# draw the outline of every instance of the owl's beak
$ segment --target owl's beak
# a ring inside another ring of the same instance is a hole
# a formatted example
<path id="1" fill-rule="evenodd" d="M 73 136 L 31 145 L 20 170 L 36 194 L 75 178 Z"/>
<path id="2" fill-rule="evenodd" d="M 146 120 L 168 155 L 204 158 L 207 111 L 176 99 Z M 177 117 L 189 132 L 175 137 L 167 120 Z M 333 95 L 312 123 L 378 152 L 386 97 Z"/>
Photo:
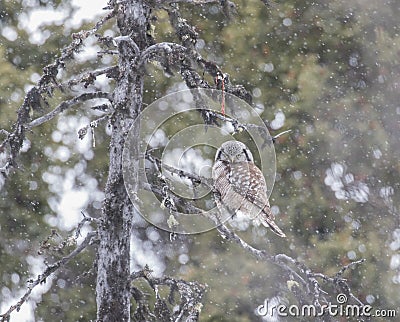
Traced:
<path id="1" fill-rule="evenodd" d="M 223 152 L 225 156 L 229 161 L 230 163 L 234 162 L 234 156 L 230 155 L 228 155 L 228 154 Z"/>

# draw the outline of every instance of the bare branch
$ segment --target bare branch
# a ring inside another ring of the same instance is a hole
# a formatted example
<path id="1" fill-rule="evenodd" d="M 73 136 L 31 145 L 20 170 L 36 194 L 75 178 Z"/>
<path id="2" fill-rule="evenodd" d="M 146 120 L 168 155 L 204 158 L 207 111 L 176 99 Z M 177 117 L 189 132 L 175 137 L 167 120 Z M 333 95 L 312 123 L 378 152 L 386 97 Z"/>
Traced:
<path id="1" fill-rule="evenodd" d="M 304 264 L 285 254 L 270 255 L 266 250 L 257 249 L 246 242 L 219 220 L 217 212 L 211 216 L 206 214 L 203 210 L 198 208 L 185 199 L 173 193 L 170 189 L 168 192 L 169 197 L 173 199 L 175 205 L 180 207 L 190 213 L 195 213 L 202 215 L 211 220 L 217 225 L 217 230 L 224 239 L 231 241 L 237 244 L 244 250 L 252 255 L 259 260 L 275 264 L 279 266 L 286 274 L 288 281 L 294 281 L 304 288 L 296 287 L 296 298 L 306 303 L 311 296 L 312 302 L 316 307 L 321 307 L 321 300 L 327 304 L 329 300 L 324 297 L 329 294 L 322 289 L 317 279 L 318 278 L 331 285 L 340 292 L 347 294 L 353 301 L 359 305 L 363 305 L 362 301 L 357 298 L 351 291 L 350 287 L 346 281 L 340 276 L 351 267 L 365 261 L 363 260 L 357 261 L 345 266 L 333 277 L 329 277 L 321 273 L 315 273 Z M 147 189 L 162 196 L 165 194 L 166 187 L 159 187 L 151 185 Z M 185 172 L 184 177 L 204 183 L 207 179 Z M 180 174 L 181 170 L 168 166 L 168 171 L 172 173 Z M 153 162 L 157 162 L 156 158 L 148 159 Z M 216 203 L 219 202 L 218 198 L 214 197 Z M 293 293 L 295 289 L 289 288 Z"/>
<path id="2" fill-rule="evenodd" d="M 179 10 L 177 5 L 173 5 L 166 8 L 169 16 L 170 23 L 173 27 L 175 29 L 175 33 L 178 37 L 182 45 L 194 51 L 195 49 L 195 45 L 197 42 L 199 36 L 197 32 L 194 27 L 189 24 L 186 19 L 182 18 Z"/>
<path id="3" fill-rule="evenodd" d="M 66 89 L 79 84 L 83 83 L 86 89 L 89 85 L 93 84 L 97 77 L 101 75 L 106 74 L 106 76 L 110 78 L 114 78 L 117 74 L 118 68 L 117 66 L 111 66 L 109 67 L 103 68 L 92 71 L 85 72 L 59 85 L 58 88 L 62 90 Z"/>
<path id="4" fill-rule="evenodd" d="M 91 71 L 86 71 L 82 73 L 75 76 L 69 80 L 59 84 L 50 83 L 40 88 L 40 93 L 44 93 L 51 96 L 54 90 L 57 89 L 61 90 L 63 92 L 68 89 L 76 85 L 83 83 L 84 87 L 86 88 L 90 85 L 92 85 L 98 76 L 105 74 L 109 78 L 116 78 L 118 74 L 118 66 L 113 65 L 115 66 L 111 66 Z"/>
<path id="5" fill-rule="evenodd" d="M 72 99 L 63 102 L 58 105 L 55 109 L 45 115 L 38 118 L 34 120 L 27 124 L 27 128 L 32 128 L 40 125 L 50 120 L 67 109 L 78 103 L 92 99 L 101 98 L 105 98 L 111 100 L 109 93 L 103 92 L 92 92 L 90 93 L 84 93 L 75 97 Z"/>
<path id="6" fill-rule="evenodd" d="M 291 132 L 293 131 L 289 129 L 290 130 L 286 130 L 277 134 L 278 135 L 274 135 L 272 138 L 272 141 L 275 143 L 278 138 L 282 136 Z"/>
<path id="7" fill-rule="evenodd" d="M 8 136 L 10 133 L 4 129 L 0 129 L 0 134 Z"/>
<path id="8" fill-rule="evenodd" d="M 138 64 L 141 68 L 150 60 L 155 60 L 159 62 L 165 69 L 169 69 L 173 66 L 180 66 L 182 60 L 189 56 L 190 52 L 187 48 L 181 45 L 175 43 L 167 42 L 162 42 L 153 45 L 145 49 L 141 54 Z"/>
<path id="9" fill-rule="evenodd" d="M 75 238 L 79 238 L 77 237 L 81 236 L 81 230 L 85 223 L 89 222 L 89 223 L 93 222 L 97 224 L 97 225 L 101 224 L 101 220 L 90 216 L 85 214 L 82 210 L 81 213 L 83 217 L 83 219 L 79 222 L 77 227 L 75 231 Z"/>
<path id="10" fill-rule="evenodd" d="M 176 3 L 185 3 L 197 5 L 205 4 L 220 3 L 220 0 L 165 0 L 167 1 L 161 0 L 155 0 L 155 3 L 158 4 L 162 5 Z"/>
<path id="11" fill-rule="evenodd" d="M 116 44 L 117 45 L 122 42 L 127 42 L 129 46 L 133 49 L 133 54 L 134 52 L 135 56 L 139 56 L 140 52 L 140 48 L 138 46 L 130 36 L 118 36 L 120 37 L 115 37 L 114 40 Z"/>
<path id="12" fill-rule="evenodd" d="M 30 295 L 33 290 L 37 285 L 45 283 L 47 278 L 61 267 L 65 266 L 69 261 L 75 257 L 80 253 L 88 246 L 92 243 L 93 239 L 97 236 L 97 232 L 95 231 L 93 232 L 89 232 L 81 244 L 76 247 L 70 254 L 64 257 L 55 263 L 47 267 L 45 271 L 36 278 L 35 280 L 31 281 L 29 286 L 24 294 L 17 303 L 11 306 L 5 313 L 0 315 L 0 322 L 5 321 L 9 321 L 11 313 L 14 311 L 19 311 L 22 305 L 26 302 Z"/>
<path id="13" fill-rule="evenodd" d="M 132 285 L 132 290 L 131 292 L 138 305 L 134 316 L 140 321 L 147 321 L 156 319 L 156 321 L 170 321 L 171 317 L 175 321 L 198 321 L 200 311 L 202 306 L 201 301 L 205 291 L 206 286 L 196 282 L 190 282 L 180 279 L 175 279 L 171 277 L 165 276 L 157 278 L 152 276 L 152 272 L 146 264 L 144 269 L 140 271 L 132 273 L 130 277 L 132 282 L 140 278 L 144 278 L 155 292 L 156 300 L 153 311 L 154 313 L 151 312 L 147 301 L 143 301 L 143 293 Z M 158 286 L 166 285 L 171 289 L 168 298 L 169 305 L 175 305 L 174 293 L 179 293 L 181 299 L 177 310 L 168 307 L 167 302 L 159 295 Z M 170 319 L 166 319 L 167 315 Z"/>
<path id="14" fill-rule="evenodd" d="M 205 177 L 190 173 L 186 171 L 178 169 L 172 166 L 165 164 L 162 165 L 162 166 L 164 170 L 177 175 L 181 178 L 185 178 L 190 180 L 194 184 L 203 184 L 210 188 L 214 188 L 213 187 L 212 179 L 205 178 Z M 146 158 L 150 161 L 157 165 L 161 165 L 161 160 L 155 157 L 150 154 L 146 154 Z"/>
<path id="15" fill-rule="evenodd" d="M 93 147 L 95 147 L 94 130 L 99 124 L 100 123 L 104 121 L 109 120 L 111 114 L 106 114 L 101 117 L 93 121 L 89 124 L 82 128 L 78 130 L 78 138 L 82 140 L 86 135 L 89 129 L 91 130 L 93 138 Z"/>
<path id="16" fill-rule="evenodd" d="M 335 278 L 339 278 L 343 275 L 345 271 L 354 266 L 364 263 L 366 260 L 367 259 L 363 259 L 353 262 L 350 263 L 341 268 L 338 272 L 338 273 L 335 274 Z"/>
<path id="17" fill-rule="evenodd" d="M 46 93 L 51 95 L 53 89 L 58 86 L 56 78 L 59 70 L 65 68 L 65 62 L 69 60 L 73 59 L 74 53 L 78 52 L 82 46 L 85 39 L 99 30 L 104 23 L 116 15 L 116 11 L 113 10 L 97 22 L 94 28 L 76 33 L 72 34 L 72 42 L 67 46 L 62 49 L 60 57 L 56 58 L 54 63 L 50 64 L 43 68 L 43 73 L 36 86 L 32 87 L 25 96 L 23 104 L 18 110 L 18 115 L 17 120 L 14 125 L 14 131 L 5 139 L 10 146 L 10 154 L 4 166 L 0 168 L 0 173 L 6 178 L 11 168 L 15 167 L 16 163 L 16 160 L 21 148 L 25 137 L 26 123 L 29 122 L 30 115 L 29 114 L 31 109 L 35 110 L 40 108 L 43 102 L 48 105 L 47 101 L 42 94 Z"/>

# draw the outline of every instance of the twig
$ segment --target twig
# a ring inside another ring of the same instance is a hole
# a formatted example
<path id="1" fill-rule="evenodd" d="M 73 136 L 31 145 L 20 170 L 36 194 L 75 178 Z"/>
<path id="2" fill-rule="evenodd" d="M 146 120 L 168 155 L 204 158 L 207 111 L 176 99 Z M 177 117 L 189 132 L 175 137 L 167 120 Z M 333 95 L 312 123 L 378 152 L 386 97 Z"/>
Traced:
<path id="1" fill-rule="evenodd" d="M 365 259 L 360 259 L 362 260 L 355 261 L 348 264 L 341 268 L 336 274 L 334 278 L 339 278 L 343 275 L 345 271 L 354 266 L 364 263 L 367 260 Z"/>
<path id="2" fill-rule="evenodd" d="M 127 42 L 129 46 L 132 48 L 135 55 L 135 56 L 139 56 L 140 54 L 140 49 L 133 39 L 129 36 L 118 36 L 120 37 L 116 37 L 113 39 L 116 45 L 118 46 L 119 44 L 123 42 Z"/>
<path id="3" fill-rule="evenodd" d="M 110 94 L 105 92 L 92 92 L 90 93 L 84 93 L 61 103 L 54 109 L 50 112 L 30 122 L 26 127 L 30 129 L 31 128 L 38 126 L 52 119 L 59 114 L 65 110 L 69 108 L 78 103 L 92 99 L 101 98 L 105 98 L 110 100 Z"/>
<path id="4" fill-rule="evenodd" d="M 189 4 L 198 5 L 207 4 L 220 3 L 220 0 L 154 0 L 155 4 L 159 6 L 165 6 L 166 4 L 181 3 L 185 3 Z"/>
<path id="5" fill-rule="evenodd" d="M 321 289 L 317 278 L 320 278 L 326 282 L 332 284 L 335 288 L 346 292 L 357 304 L 362 305 L 362 301 L 352 294 L 349 286 L 345 280 L 340 277 L 347 269 L 355 265 L 362 263 L 364 260 L 353 262 L 345 266 L 332 278 L 320 273 L 315 273 L 304 264 L 285 254 L 270 255 L 266 250 L 261 250 L 254 247 L 247 243 L 234 232 L 230 230 L 227 226 L 221 223 L 217 214 L 211 215 L 205 215 L 205 212 L 193 205 L 185 199 L 174 194 L 173 191 L 169 190 L 169 197 L 173 198 L 174 204 L 184 209 L 189 213 L 196 213 L 214 221 L 217 226 L 217 230 L 224 239 L 234 242 L 247 252 L 259 260 L 276 264 L 285 271 L 289 279 L 295 280 L 305 287 L 304 296 L 307 299 L 309 295 L 313 298 L 312 303 L 318 307 L 321 307 L 320 301 L 321 295 L 328 295 L 328 293 Z M 165 194 L 165 187 L 162 189 L 156 186 L 151 185 L 146 188 L 160 195 Z M 184 176 L 189 179 L 195 180 L 204 183 L 204 178 L 185 172 Z M 168 166 L 166 169 L 164 164 L 163 166 L 166 170 L 173 173 L 179 174 L 181 170 Z M 160 162 L 155 158 L 148 159 L 153 162 Z M 294 266 L 295 269 L 289 266 L 288 263 Z M 323 297 L 324 301 L 329 302 Z M 215 201 L 218 202 L 217 198 Z"/>
<path id="6" fill-rule="evenodd" d="M 288 133 L 292 132 L 293 131 L 289 129 L 289 130 L 284 131 L 279 133 L 276 135 L 272 137 L 272 140 L 275 144 L 276 139 L 283 135 L 287 134 Z"/>
<path id="7" fill-rule="evenodd" d="M 86 88 L 91 84 L 93 84 L 97 77 L 104 74 L 111 78 L 117 74 L 118 68 L 117 66 L 112 66 L 104 68 L 103 68 L 91 71 L 87 71 L 82 73 L 83 74 L 78 75 L 71 79 L 65 82 L 60 84 L 58 87 L 62 90 L 66 88 L 70 88 L 81 83 L 83 83 L 85 88 Z"/>
<path id="8" fill-rule="evenodd" d="M 81 237 L 81 230 L 85 223 L 88 222 L 93 222 L 97 224 L 101 224 L 102 220 L 86 215 L 82 210 L 81 213 L 83 217 L 83 219 L 79 222 L 75 231 L 75 236 L 76 240 L 80 235 Z"/>
<path id="9" fill-rule="evenodd" d="M 207 287 L 197 282 L 188 282 L 182 279 L 176 279 L 168 276 L 158 277 L 153 277 L 152 272 L 147 265 L 143 270 L 132 273 L 130 277 L 131 282 L 143 277 L 155 292 L 156 300 L 154 306 L 154 313 L 150 311 L 147 301 L 143 301 L 144 295 L 142 292 L 132 285 L 131 288 L 131 292 L 138 305 L 135 314 L 136 319 L 142 321 L 152 320 L 151 317 L 155 318 L 159 321 L 171 321 L 171 317 L 175 321 L 198 321 L 199 314 L 202 306 L 201 301 Z M 170 290 L 168 301 L 170 305 L 175 305 L 174 294 L 175 292 L 179 293 L 181 299 L 177 310 L 172 308 L 170 309 L 164 299 L 162 299 L 158 291 L 158 287 L 162 285 L 168 286 Z"/>
<path id="10" fill-rule="evenodd" d="M 223 72 L 216 63 L 204 59 L 196 50 L 195 46 L 198 36 L 193 26 L 189 25 L 186 20 L 181 17 L 179 11 L 175 7 L 169 8 L 165 6 L 164 9 L 168 11 L 170 22 L 180 40 L 181 44 L 172 43 L 166 42 L 158 43 L 147 48 L 142 53 L 138 63 L 139 67 L 143 67 L 146 62 L 153 59 L 159 62 L 167 72 L 171 73 L 172 67 L 179 68 L 181 74 L 186 83 L 189 88 L 208 88 L 212 87 L 192 68 L 192 60 L 200 67 L 215 79 L 218 76 L 223 75 L 224 90 L 229 93 L 241 98 L 251 104 L 252 96 L 242 85 L 232 85 L 229 80 L 229 75 Z"/>
<path id="11" fill-rule="evenodd" d="M 208 112 L 213 117 L 229 123 L 233 126 L 235 133 L 240 132 L 247 129 L 247 128 L 252 125 L 240 123 L 238 120 L 227 116 L 212 110 L 208 110 Z"/>
<path id="12" fill-rule="evenodd" d="M 56 79 L 59 70 L 65 68 L 65 62 L 69 60 L 73 59 L 75 53 L 77 53 L 82 45 L 84 40 L 99 30 L 104 23 L 116 15 L 116 10 L 113 10 L 97 22 L 93 29 L 87 30 L 83 30 L 77 33 L 72 34 L 72 39 L 71 43 L 62 49 L 60 57 L 56 58 L 54 63 L 50 64 L 43 68 L 43 73 L 36 86 L 32 87 L 27 93 L 25 97 L 22 105 L 18 110 L 18 116 L 13 128 L 14 128 L 13 132 L 9 134 L 6 140 L 10 147 L 10 153 L 3 167 L 0 167 L 0 172 L 4 177 L 8 176 L 10 169 L 16 166 L 16 161 L 17 157 L 20 152 L 25 137 L 26 123 L 29 122 L 31 109 L 35 110 L 40 108 L 43 102 L 48 105 L 47 101 L 42 94 L 46 93 L 51 96 L 53 89 L 59 86 Z"/>
<path id="13" fill-rule="evenodd" d="M 147 61 L 152 60 L 156 60 L 165 65 L 169 65 L 172 60 L 173 55 L 179 59 L 174 59 L 172 64 L 176 63 L 180 60 L 182 60 L 185 56 L 189 54 L 189 50 L 185 47 L 181 45 L 175 43 L 167 42 L 162 42 L 152 45 L 147 48 L 141 53 L 140 58 L 138 64 L 139 66 L 143 66 Z M 168 64 L 165 63 L 165 57 L 169 58 L 168 59 Z M 165 55 L 160 55 L 161 52 Z"/>
<path id="14" fill-rule="evenodd" d="M 114 50 L 102 50 L 97 52 L 98 57 L 102 57 L 104 55 L 118 55 L 119 53 L 118 51 Z"/>
<path id="15" fill-rule="evenodd" d="M 0 315 L 0 321 L 9 321 L 10 316 L 12 312 L 16 310 L 18 312 L 23 304 L 26 302 L 30 295 L 33 290 L 37 285 L 45 283 L 47 278 L 61 267 L 66 265 L 71 259 L 75 257 L 84 250 L 87 246 L 91 244 L 93 238 L 97 235 L 96 231 L 92 232 L 89 232 L 81 244 L 74 249 L 70 254 L 64 257 L 55 263 L 47 267 L 45 271 L 41 274 L 33 281 L 31 281 L 29 286 L 24 294 L 17 303 L 11 306 L 5 313 Z"/>
<path id="16" fill-rule="evenodd" d="M 0 129 L 0 134 L 8 136 L 10 133 L 4 129 Z"/>
<path id="17" fill-rule="evenodd" d="M 93 129 L 97 127 L 99 123 L 100 123 L 109 119 L 110 115 L 111 114 L 106 114 L 91 122 L 87 125 L 83 127 L 78 130 L 78 138 L 82 140 L 86 135 L 89 128 L 91 129 L 93 137 L 93 147 L 95 147 L 94 133 Z"/>
<path id="18" fill-rule="evenodd" d="M 213 188 L 213 184 L 212 179 L 207 178 L 179 169 L 164 163 L 161 168 L 173 174 L 177 175 L 181 178 L 185 178 L 189 180 L 194 184 L 192 185 L 199 184 L 203 184 L 212 189 Z M 159 169 L 159 165 L 161 164 L 161 160 L 147 153 L 146 155 L 146 159 L 147 159 L 157 166 L 158 172 L 161 173 Z"/>

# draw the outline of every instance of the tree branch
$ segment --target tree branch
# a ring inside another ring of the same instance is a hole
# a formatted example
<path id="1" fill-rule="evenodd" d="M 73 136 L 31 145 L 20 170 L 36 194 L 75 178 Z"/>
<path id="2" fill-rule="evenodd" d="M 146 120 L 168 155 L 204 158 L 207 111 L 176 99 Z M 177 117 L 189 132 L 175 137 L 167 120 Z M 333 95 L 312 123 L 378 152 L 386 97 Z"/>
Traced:
<path id="1" fill-rule="evenodd" d="M 216 3 L 220 3 L 220 0 L 156 0 L 152 1 L 157 5 L 160 6 L 165 6 L 166 4 L 183 3 L 191 4 L 195 5 L 210 4 Z"/>
<path id="2" fill-rule="evenodd" d="M 25 137 L 26 125 L 30 117 L 30 109 L 35 110 L 40 108 L 43 102 L 48 105 L 46 98 L 42 95 L 45 93 L 51 96 L 53 89 L 59 86 L 56 79 L 59 70 L 65 68 L 65 62 L 69 60 L 73 59 L 74 54 L 78 52 L 82 46 L 85 39 L 99 30 L 104 23 L 116 15 L 117 11 L 113 10 L 96 23 L 95 27 L 89 30 L 83 30 L 77 33 L 72 34 L 72 42 L 61 50 L 61 54 L 60 57 L 56 58 L 54 63 L 50 64 L 43 68 L 43 73 L 36 86 L 32 87 L 27 93 L 24 99 L 22 106 L 18 109 L 17 115 L 17 120 L 13 127 L 13 132 L 7 137 L 6 141 L 10 146 L 10 153 L 4 166 L 0 168 L 0 173 L 6 178 L 11 168 L 15 167 L 17 157 L 22 147 L 23 141 Z M 2 146 L 5 144 L 3 141 Z"/>
<path id="3" fill-rule="evenodd" d="M 54 109 L 50 112 L 42 116 L 37 118 L 29 123 L 28 122 L 29 117 L 26 115 L 23 117 L 18 117 L 16 124 L 14 125 L 15 129 L 12 133 L 9 133 L 6 139 L 1 143 L 0 148 L 4 149 L 5 145 L 8 143 L 10 147 L 10 154 L 7 159 L 5 163 L 0 169 L 0 173 L 6 178 L 11 167 L 15 166 L 16 159 L 19 153 L 23 143 L 25 137 L 25 133 L 26 129 L 30 129 L 34 127 L 38 126 L 50 120 L 67 109 L 78 103 L 93 99 L 99 98 L 103 98 L 107 99 L 111 101 L 111 96 L 107 93 L 103 92 L 99 92 L 95 92 L 85 93 L 79 95 L 69 100 L 65 101 L 61 103 Z M 19 110 L 19 115 L 21 112 Z"/>
<path id="4" fill-rule="evenodd" d="M 140 271 L 132 273 L 130 277 L 131 283 L 140 278 L 145 279 L 154 291 L 155 293 L 156 301 L 153 309 L 154 313 L 151 312 L 149 307 L 147 301 L 143 301 L 143 293 L 132 285 L 132 294 L 135 299 L 138 306 L 134 315 L 138 321 L 198 321 L 200 312 L 202 307 L 201 301 L 205 291 L 206 286 L 196 282 L 190 282 L 180 279 L 175 279 L 171 277 L 165 276 L 157 278 L 152 276 L 152 272 L 146 264 L 144 269 Z M 158 287 L 163 285 L 168 286 L 170 290 L 168 301 L 170 305 L 175 305 L 174 293 L 177 292 L 180 296 L 180 301 L 178 310 L 168 307 L 167 302 L 160 296 Z"/>
<path id="5" fill-rule="evenodd" d="M 141 51 L 140 50 L 140 49 L 133 39 L 129 36 L 125 35 L 126 36 L 119 36 L 114 38 L 114 40 L 117 45 L 121 43 L 122 42 L 126 42 L 130 47 L 135 56 L 139 56 Z"/>
<path id="6" fill-rule="evenodd" d="M 330 295 L 321 288 L 318 278 L 331 285 L 337 290 L 346 294 L 357 304 L 362 306 L 364 305 L 351 291 L 350 287 L 347 282 L 342 276 L 344 272 L 353 266 L 363 263 L 364 260 L 353 262 L 343 267 L 337 274 L 332 277 L 327 276 L 321 273 L 315 273 L 304 264 L 285 254 L 270 255 L 266 250 L 257 249 L 246 242 L 224 224 L 220 222 L 218 214 L 214 213 L 212 216 L 206 215 L 204 211 L 191 204 L 191 202 L 177 195 L 167 186 L 169 198 L 172 198 L 175 205 L 187 210 L 187 213 L 196 213 L 204 216 L 214 222 L 221 237 L 235 243 L 258 260 L 275 264 L 279 266 L 285 273 L 289 282 L 291 281 L 298 287 L 292 288 L 287 287 L 296 297 L 300 301 L 310 302 L 321 309 L 321 300 L 325 303 L 330 302 L 324 295 Z M 175 174 L 182 175 L 188 179 L 203 183 L 208 185 L 208 179 L 187 173 L 173 167 L 163 165 L 163 169 Z M 151 191 L 162 196 L 165 194 L 166 187 L 158 187 L 155 185 L 150 185 Z M 217 204 L 219 202 L 218 198 L 214 197 Z M 155 158 L 148 161 L 157 162 Z"/>
<path id="7" fill-rule="evenodd" d="M 89 85 L 93 84 L 97 77 L 101 75 L 106 74 L 107 77 L 111 78 L 115 78 L 117 75 L 118 71 L 118 67 L 116 66 L 112 66 L 104 68 L 103 68 L 92 71 L 83 72 L 83 73 L 57 86 L 60 90 L 63 90 L 67 88 L 71 88 L 73 86 L 83 83 L 86 89 Z"/>
<path id="8" fill-rule="evenodd" d="M 138 65 L 143 66 L 147 61 L 152 60 L 158 60 L 161 64 L 166 65 L 165 56 L 168 60 L 168 64 L 174 63 L 178 63 L 178 61 L 184 59 L 184 56 L 188 54 L 189 50 L 185 47 L 181 45 L 175 43 L 169 42 L 162 42 L 150 46 L 141 53 Z M 161 51 L 164 55 L 160 55 Z M 178 56 L 181 55 L 181 57 Z"/>
<path id="9" fill-rule="evenodd" d="M 183 170 L 178 169 L 172 166 L 163 163 L 162 167 L 167 171 L 173 174 L 177 175 L 181 178 L 186 178 L 190 180 L 193 184 L 203 184 L 210 188 L 214 188 L 213 187 L 212 179 L 210 179 L 194 174 L 188 172 Z M 147 159 L 157 166 L 157 170 L 161 164 L 161 160 L 155 157 L 148 153 L 146 155 L 146 159 Z"/>
<path id="10" fill-rule="evenodd" d="M 28 129 L 38 126 L 50 120 L 67 109 L 78 103 L 93 99 L 100 98 L 105 98 L 111 101 L 110 94 L 105 92 L 91 92 L 89 93 L 84 93 L 77 96 L 69 100 L 65 101 L 59 104 L 55 109 L 48 113 L 30 122 L 27 126 Z"/>
<path id="11" fill-rule="evenodd" d="M 95 143 L 94 128 L 96 128 L 100 122 L 103 122 L 109 120 L 111 114 L 108 113 L 91 122 L 87 125 L 83 127 L 78 130 L 78 138 L 82 140 L 86 135 L 88 131 L 89 127 L 90 129 L 92 134 L 93 144 L 92 142 L 92 147 L 95 147 Z"/>
<path id="12" fill-rule="evenodd" d="M 65 266 L 69 261 L 75 257 L 85 249 L 88 245 L 92 244 L 93 239 L 97 236 L 97 232 L 93 231 L 88 233 L 82 243 L 75 248 L 69 255 L 65 256 L 55 263 L 47 267 L 45 271 L 41 274 L 34 280 L 30 281 L 30 284 L 24 294 L 17 303 L 11 306 L 5 313 L 0 315 L 0 322 L 5 321 L 9 321 L 11 313 L 14 311 L 19 311 L 22 305 L 26 302 L 30 295 L 33 290 L 37 285 L 45 283 L 47 278 L 61 267 Z"/>
<path id="13" fill-rule="evenodd" d="M 251 104 L 252 100 L 251 94 L 241 85 L 232 85 L 229 80 L 229 75 L 222 71 L 215 62 L 208 61 L 202 57 L 196 50 L 195 46 L 198 38 L 198 34 L 193 26 L 189 25 L 186 19 L 182 18 L 177 6 L 163 7 L 168 12 L 171 24 L 182 45 L 187 49 L 185 53 L 186 53 L 189 59 L 186 59 L 178 56 L 180 59 L 173 61 L 169 61 L 169 65 L 174 65 L 179 67 L 182 76 L 189 88 L 210 88 L 211 86 L 193 69 L 191 60 L 195 61 L 206 72 L 213 77 L 216 89 L 220 89 L 239 97 Z M 218 1 L 224 12 L 229 15 L 230 7 L 233 3 L 229 1 Z M 188 2 L 193 3 L 196 1 L 188 1 Z"/>

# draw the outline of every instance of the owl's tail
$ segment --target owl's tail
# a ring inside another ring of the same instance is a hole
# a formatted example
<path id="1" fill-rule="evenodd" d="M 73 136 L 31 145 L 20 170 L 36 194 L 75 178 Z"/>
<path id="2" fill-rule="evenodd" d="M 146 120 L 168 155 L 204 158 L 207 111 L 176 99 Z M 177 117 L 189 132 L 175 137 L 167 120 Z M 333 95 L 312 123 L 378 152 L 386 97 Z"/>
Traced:
<path id="1" fill-rule="evenodd" d="M 281 237 L 285 238 L 286 236 L 284 232 L 275 224 L 275 222 L 264 213 L 262 213 L 261 216 L 262 216 L 261 221 L 262 225 L 266 227 L 271 229 L 274 233 Z"/>

